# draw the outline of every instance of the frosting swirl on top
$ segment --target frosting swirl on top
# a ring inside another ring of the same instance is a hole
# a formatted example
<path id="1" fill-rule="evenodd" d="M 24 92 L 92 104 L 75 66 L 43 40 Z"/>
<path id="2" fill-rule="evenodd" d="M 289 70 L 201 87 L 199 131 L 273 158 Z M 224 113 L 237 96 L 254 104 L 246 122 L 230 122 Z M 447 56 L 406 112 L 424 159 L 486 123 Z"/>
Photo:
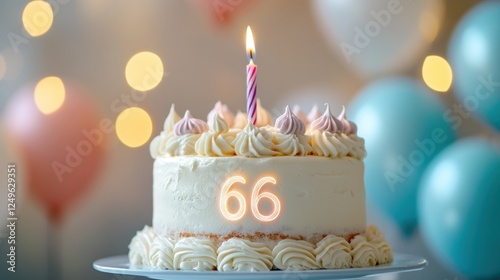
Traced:
<path id="1" fill-rule="evenodd" d="M 215 115 L 218 115 L 223 118 L 229 127 L 233 126 L 234 120 L 234 116 L 232 112 L 229 109 L 226 104 L 222 104 L 219 100 L 215 105 L 213 109 L 208 113 L 207 119 L 208 123 L 211 123 L 212 119 Z"/>
<path id="2" fill-rule="evenodd" d="M 338 138 L 336 133 L 331 133 L 327 131 L 313 131 L 311 139 L 311 146 L 313 150 L 314 154 L 319 156 L 332 157 L 343 157 L 347 155 L 350 150 L 351 149 L 347 146 Z"/>
<path id="3" fill-rule="evenodd" d="M 338 118 L 342 124 L 342 132 L 346 134 L 356 134 L 357 132 L 357 127 L 355 123 L 348 120 L 347 117 L 346 113 L 345 106 L 342 106 L 342 111 Z"/>
<path id="4" fill-rule="evenodd" d="M 252 242 L 248 240 L 237 238 L 232 238 L 222 243 L 222 244 L 217 251 L 218 255 L 217 259 L 218 263 L 217 267 L 219 271 L 269 271 L 273 265 L 272 261 L 273 259 L 271 250 L 262 243 Z"/>
<path id="5" fill-rule="evenodd" d="M 234 149 L 233 143 L 237 133 L 241 130 L 237 129 L 232 129 L 230 132 L 227 124 L 223 118 L 216 114 L 212 119 L 210 125 L 210 129 L 208 132 L 204 132 L 199 139 L 195 142 L 195 150 L 198 155 L 207 156 L 230 156 L 235 154 Z"/>
<path id="6" fill-rule="evenodd" d="M 180 121 L 175 124 L 174 129 L 174 135 L 179 136 L 185 135 L 188 134 L 200 134 L 208 130 L 208 126 L 207 123 L 199 119 L 193 118 L 193 116 L 191 115 L 189 110 L 187 110 L 184 116 Z"/>
<path id="7" fill-rule="evenodd" d="M 150 147 L 150 154 L 153 159 L 156 159 L 158 156 L 163 155 L 161 151 L 163 146 L 166 144 L 166 135 L 167 135 L 163 130 L 160 134 L 153 138 L 153 139 L 150 144 L 149 149 Z"/>
<path id="8" fill-rule="evenodd" d="M 274 146 L 272 139 L 272 134 L 268 132 L 265 128 L 259 128 L 255 126 L 250 123 L 248 123 L 244 129 L 237 135 L 234 141 L 235 145 L 235 151 L 238 156 L 252 157 L 275 156 L 280 155 L 280 153 L 273 150 Z"/>
<path id="9" fill-rule="evenodd" d="M 174 247 L 174 268 L 178 270 L 193 270 L 197 271 L 212 270 L 217 266 L 217 257 L 216 252 L 217 248 L 213 245 L 211 241 L 207 239 L 200 239 L 193 237 L 188 237 L 180 240 Z"/>
<path id="10" fill-rule="evenodd" d="M 314 245 L 306 241 L 302 240 L 296 240 L 286 239 L 279 242 L 274 248 L 272 252 L 274 259 L 274 263 L 276 267 L 282 270 L 301 270 L 318 269 L 319 266 L 314 255 Z"/>
<path id="11" fill-rule="evenodd" d="M 342 123 L 336 118 L 332 115 L 330 109 L 329 104 L 326 103 L 327 108 L 322 116 L 311 123 L 310 128 L 313 131 L 317 130 L 318 131 L 326 131 L 332 133 L 341 132 L 343 129 Z"/>
<path id="12" fill-rule="evenodd" d="M 164 154 L 171 156 L 178 156 L 195 155 L 196 153 L 195 149 L 195 145 L 199 138 L 200 138 L 201 134 L 185 134 L 187 135 L 176 136 L 174 135 L 168 139 L 165 145 Z"/>
<path id="13" fill-rule="evenodd" d="M 167 134 L 171 132 L 173 132 L 175 124 L 181 119 L 179 115 L 176 113 L 175 108 L 175 104 L 172 104 L 170 110 L 170 111 L 166 119 L 165 118 L 164 127 L 163 125 L 164 130 Z"/>
<path id="14" fill-rule="evenodd" d="M 303 123 L 305 125 L 307 125 L 309 123 L 306 115 L 301 109 L 299 105 L 294 105 L 293 110 L 292 109 L 293 114 L 297 116 Z"/>
<path id="15" fill-rule="evenodd" d="M 347 119 L 344 106 L 338 120 L 332 115 L 328 103 L 325 112 L 320 116 L 316 104 L 307 118 L 316 117 L 306 128 L 307 119 L 305 115 L 297 105 L 294 109 L 295 113 L 287 106 L 284 113 L 276 119 L 275 126 L 270 126 L 271 116 L 262 106 L 259 99 L 257 105 L 257 125 L 248 125 L 247 115 L 239 111 L 235 118 L 226 106 L 219 101 L 208 115 L 210 126 L 205 122 L 192 117 L 188 110 L 180 121 L 173 104 L 164 124 L 164 130 L 151 141 L 150 148 L 151 157 L 155 158 L 162 156 L 184 156 L 188 155 L 209 156 L 237 156 L 256 157 L 279 156 L 302 156 L 307 155 L 333 157 L 350 157 L 362 160 L 366 155 L 364 139 L 357 136 L 357 128 L 355 124 Z M 233 129 L 228 121 L 232 119 Z"/>
<path id="16" fill-rule="evenodd" d="M 309 123 L 311 123 L 317 119 L 321 117 L 322 114 L 321 114 L 317 105 L 314 105 L 311 110 L 307 116 L 307 119 Z"/>
<path id="17" fill-rule="evenodd" d="M 176 105 L 172 104 L 168 115 L 164 123 L 164 130 L 150 142 L 150 152 L 151 156 L 155 159 L 156 157 L 165 155 L 166 144 L 168 140 L 173 134 L 174 125 L 181 119 L 177 114 L 175 110 L 175 106 Z"/>
<path id="18" fill-rule="evenodd" d="M 275 149 L 279 152 L 284 155 L 294 156 L 298 155 L 299 156 L 305 156 L 311 153 L 312 149 L 308 142 L 309 142 L 309 136 L 292 134 L 281 134 L 278 133 L 273 140 L 275 144 Z"/>
<path id="19" fill-rule="evenodd" d="M 148 226 L 144 226 L 143 230 L 137 232 L 135 236 L 132 239 L 129 245 L 129 255 L 128 253 L 129 260 L 132 265 L 138 265 L 151 266 L 149 255 L 150 248 L 152 243 L 156 236 L 152 228 Z"/>
<path id="20" fill-rule="evenodd" d="M 244 129 L 248 122 L 248 118 L 246 114 L 240 111 L 238 111 L 234 120 L 233 128 Z"/>
<path id="21" fill-rule="evenodd" d="M 270 113 L 262 107 L 260 99 L 258 97 L 257 102 L 257 120 L 255 126 L 260 127 L 262 127 L 273 124 L 272 123 L 272 117 Z"/>
<path id="22" fill-rule="evenodd" d="M 276 123 L 275 121 L 275 126 L 278 131 L 283 134 L 296 134 L 303 135 L 305 132 L 305 126 L 303 122 L 296 116 L 292 113 L 288 105 L 286 108 L 284 114 L 277 118 Z"/>
<path id="23" fill-rule="evenodd" d="M 323 268 L 337 269 L 344 268 L 349 268 L 352 263 L 351 249 L 350 245 L 344 238 L 333 235 L 328 235 L 315 245 L 318 247 L 314 250 L 316 256 L 316 260 L 319 265 Z"/>

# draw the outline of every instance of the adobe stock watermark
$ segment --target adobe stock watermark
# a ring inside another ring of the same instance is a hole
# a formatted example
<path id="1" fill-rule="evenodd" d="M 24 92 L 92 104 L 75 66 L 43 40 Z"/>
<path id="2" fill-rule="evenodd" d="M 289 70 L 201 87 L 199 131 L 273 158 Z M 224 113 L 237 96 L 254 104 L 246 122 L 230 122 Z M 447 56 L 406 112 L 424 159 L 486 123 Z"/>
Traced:
<path id="1" fill-rule="evenodd" d="M 31 18 L 26 18 L 25 21 L 26 27 L 38 33 L 39 30 L 45 28 L 50 20 L 51 16 L 55 18 L 60 11 L 62 6 L 66 5 L 73 0 L 45 0 L 51 7 L 52 11 L 52 15 L 49 15 L 46 10 L 41 7 L 35 12 Z M 12 48 L 16 54 L 20 52 L 21 45 L 25 45 L 29 43 L 29 40 L 33 38 L 23 27 L 21 33 L 10 32 L 7 34 L 7 38 Z"/>
<path id="2" fill-rule="evenodd" d="M 405 182 L 425 160 L 435 154 L 439 145 L 448 140 L 448 136 L 442 128 L 435 128 L 432 132 L 430 138 L 423 139 L 418 139 L 414 140 L 415 148 L 406 158 L 401 155 L 397 157 L 398 164 L 396 172 L 385 172 L 384 176 L 391 190 L 394 191 L 397 184 Z M 452 129 L 456 131 L 463 125 L 463 120 L 469 118 L 473 112 L 477 111 L 481 102 L 487 102 L 487 99 L 491 97 L 494 92 L 500 90 L 500 77 L 494 77 L 491 74 L 486 77 L 482 76 L 478 76 L 478 82 L 473 95 L 468 95 L 461 103 L 457 102 L 452 105 L 452 109 L 446 110 L 443 114 L 444 121 L 451 125 Z"/>
<path id="3" fill-rule="evenodd" d="M 477 111 L 481 102 L 485 102 L 496 90 L 500 89 L 500 77 L 494 77 L 491 74 L 486 77 L 480 76 L 478 78 L 478 83 L 474 91 L 474 95 L 469 95 L 464 99 L 462 103 L 454 103 L 453 108 L 448 110 L 444 112 L 443 116 L 444 120 L 452 125 L 453 129 L 457 130 L 461 127 L 463 123 L 463 119 L 467 119 L 471 116 L 471 112 Z M 492 80 L 495 78 L 496 81 Z"/>
<path id="4" fill-rule="evenodd" d="M 115 129 L 115 122 L 111 119 L 106 117 L 100 120 L 98 127 L 88 130 L 84 129 L 81 133 L 82 139 L 74 146 L 67 145 L 65 148 L 66 151 L 65 162 L 53 161 L 51 166 L 57 177 L 59 182 L 63 182 L 65 174 L 73 172 L 93 151 L 95 147 L 102 145 L 105 139 L 105 135 L 113 133 Z M 137 106 L 147 98 L 147 94 L 136 90 L 131 90 L 129 94 L 123 94 L 112 101 L 110 107 L 112 113 L 117 114 L 128 108 Z M 164 77 L 168 76 L 168 73 L 164 73 L 160 68 L 156 69 L 149 68 L 143 80 L 143 85 L 147 88 L 152 88 L 148 85 L 155 85 L 160 82 L 154 77 L 160 77 L 160 81 Z M 123 117 L 127 117 L 127 115 L 123 115 Z"/>
<path id="5" fill-rule="evenodd" d="M 371 44 L 373 39 L 380 35 L 382 29 L 390 25 L 394 17 L 402 12 L 404 8 L 400 1 L 401 0 L 388 0 L 386 8 L 378 11 L 372 10 L 368 13 L 371 15 L 372 19 L 365 23 L 362 27 L 358 26 L 354 27 L 354 35 L 351 43 L 345 42 L 344 41 L 339 44 L 341 50 L 348 63 L 351 63 L 353 54 L 358 55 Z"/>
<path id="6" fill-rule="evenodd" d="M 226 13 L 231 12 L 232 12 L 246 0 L 212 0 L 212 6 L 220 21 L 224 21 L 226 18 Z"/>

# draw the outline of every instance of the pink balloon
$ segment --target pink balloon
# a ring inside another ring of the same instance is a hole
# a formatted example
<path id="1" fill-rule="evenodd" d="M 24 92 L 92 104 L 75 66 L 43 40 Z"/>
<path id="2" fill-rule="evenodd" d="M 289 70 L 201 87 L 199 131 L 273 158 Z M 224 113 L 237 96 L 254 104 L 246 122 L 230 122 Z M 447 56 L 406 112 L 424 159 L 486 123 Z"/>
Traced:
<path id="1" fill-rule="evenodd" d="M 206 1 L 190 0 L 189 2 L 194 8 L 199 10 L 205 15 L 209 16 L 213 24 L 217 26 L 225 26 L 230 25 L 235 17 L 237 17 L 249 7 L 255 4 L 254 1 L 244 0 L 222 0 Z"/>
<path id="2" fill-rule="evenodd" d="M 80 89 L 65 83 L 66 97 L 62 107 L 52 114 L 45 115 L 37 109 L 34 99 L 34 86 L 25 87 L 12 98 L 6 110 L 5 120 L 9 139 L 19 153 L 27 169 L 28 179 L 28 190 L 45 208 L 50 219 L 54 222 L 59 222 L 64 211 L 78 200 L 92 184 L 93 180 L 99 172 L 105 152 L 106 132 L 102 131 L 100 124 L 101 118 L 92 100 Z"/>

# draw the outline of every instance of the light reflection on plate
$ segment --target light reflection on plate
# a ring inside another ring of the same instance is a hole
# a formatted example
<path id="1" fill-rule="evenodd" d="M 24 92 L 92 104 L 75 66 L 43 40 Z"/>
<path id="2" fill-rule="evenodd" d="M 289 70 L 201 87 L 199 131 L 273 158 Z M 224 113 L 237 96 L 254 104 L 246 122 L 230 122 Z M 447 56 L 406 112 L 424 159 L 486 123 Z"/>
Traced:
<path id="1" fill-rule="evenodd" d="M 403 254 L 395 253 L 393 263 L 365 268 L 334 269 L 329 269 L 302 271 L 278 271 L 280 270 L 265 272 L 229 272 L 207 271 L 198 272 L 194 271 L 162 270 L 142 269 L 138 267 L 131 267 L 129 263 L 127 255 L 114 256 L 97 260 L 92 264 L 96 270 L 107 273 L 147 277 L 151 279 L 167 279 L 171 280 L 182 279 L 239 279 L 243 280 L 256 279 L 262 280 L 266 279 L 271 280 L 294 280 L 305 279 L 309 280 L 334 279 L 349 279 L 388 273 L 406 272 L 420 270 L 424 268 L 427 264 L 426 260 L 419 257 Z"/>

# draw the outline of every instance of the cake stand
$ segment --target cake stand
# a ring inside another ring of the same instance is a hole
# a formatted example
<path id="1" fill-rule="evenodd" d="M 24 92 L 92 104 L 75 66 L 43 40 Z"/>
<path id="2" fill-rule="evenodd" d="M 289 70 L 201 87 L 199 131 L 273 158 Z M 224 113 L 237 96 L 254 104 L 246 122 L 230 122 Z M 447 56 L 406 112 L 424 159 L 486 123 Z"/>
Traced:
<path id="1" fill-rule="evenodd" d="M 337 269 L 328 269 L 301 271 L 282 271 L 276 270 L 265 272 L 245 272 L 191 271 L 166 270 L 143 269 L 130 266 L 127 255 L 114 256 L 97 260 L 93 263 L 93 268 L 101 272 L 124 275 L 146 277 L 152 279 L 184 280 L 191 279 L 205 279 L 209 280 L 228 279 L 235 279 L 284 280 L 303 280 L 350 279 L 371 276 L 388 273 L 394 273 L 414 271 L 423 269 L 427 264 L 426 260 L 419 257 L 403 254 L 395 253 L 393 263 L 382 265 L 378 265 L 373 267 L 361 268 Z"/>

